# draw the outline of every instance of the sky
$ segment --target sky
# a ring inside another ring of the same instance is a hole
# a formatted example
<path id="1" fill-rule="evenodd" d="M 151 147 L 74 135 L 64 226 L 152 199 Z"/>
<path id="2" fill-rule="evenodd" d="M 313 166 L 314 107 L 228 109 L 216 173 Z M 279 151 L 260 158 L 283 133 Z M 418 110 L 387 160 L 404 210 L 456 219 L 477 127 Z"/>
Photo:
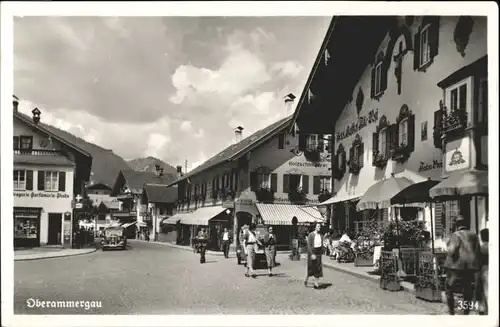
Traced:
<path id="1" fill-rule="evenodd" d="M 289 93 L 300 96 L 330 22 L 330 17 L 25 17 L 14 18 L 14 92 L 20 100 L 19 110 L 28 114 L 35 107 L 40 108 L 42 121 L 68 131 L 88 141 L 112 150 L 125 159 L 154 156 L 174 166 L 188 162 L 188 170 L 192 169 L 231 144 L 234 139 L 234 128 L 242 125 L 244 137 L 286 116 L 283 97 Z"/>

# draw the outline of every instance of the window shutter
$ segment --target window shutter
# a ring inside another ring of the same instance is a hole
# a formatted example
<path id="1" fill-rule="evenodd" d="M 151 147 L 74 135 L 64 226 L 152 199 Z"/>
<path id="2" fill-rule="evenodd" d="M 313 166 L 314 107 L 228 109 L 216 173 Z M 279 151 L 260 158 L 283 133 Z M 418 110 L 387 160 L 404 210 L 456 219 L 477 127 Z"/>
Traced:
<path id="1" fill-rule="evenodd" d="M 250 175 L 250 183 L 251 191 L 257 191 L 258 189 L 258 176 L 256 172 L 251 172 Z"/>
<path id="2" fill-rule="evenodd" d="M 415 148 L 415 116 L 413 113 L 408 119 L 407 134 L 408 132 L 408 147 L 410 152 L 413 152 Z"/>
<path id="3" fill-rule="evenodd" d="M 434 144 L 435 148 L 442 149 L 441 134 L 442 114 L 441 110 L 438 110 L 434 112 L 434 119 L 433 136 Z"/>
<path id="4" fill-rule="evenodd" d="M 13 139 L 13 149 L 15 150 L 20 148 L 19 143 L 20 145 L 20 140 L 19 136 L 14 136 Z"/>
<path id="5" fill-rule="evenodd" d="M 283 177 L 283 193 L 288 193 L 289 191 L 289 179 L 290 175 L 288 174 L 284 174 Z"/>
<path id="6" fill-rule="evenodd" d="M 436 237 L 442 237 L 443 235 L 443 217 L 444 219 L 443 210 L 443 203 L 435 203 L 435 212 L 434 216 L 435 226 L 435 233 Z"/>
<path id="7" fill-rule="evenodd" d="M 43 171 L 38 171 L 38 182 L 37 189 L 40 191 L 44 190 L 45 182 L 45 172 Z"/>
<path id="8" fill-rule="evenodd" d="M 66 173 L 64 172 L 59 172 L 59 185 L 58 190 L 62 192 L 63 192 L 67 189 L 65 189 L 66 185 Z"/>
<path id="9" fill-rule="evenodd" d="M 382 92 L 386 90 L 387 88 L 387 83 L 388 75 L 390 64 L 391 61 L 389 60 L 387 64 L 384 61 L 382 64 L 381 71 L 382 77 L 381 75 L 381 80 L 380 91 Z"/>
<path id="10" fill-rule="evenodd" d="M 436 56 L 438 55 L 439 41 L 439 16 L 437 16 L 436 18 L 435 16 L 433 23 L 429 26 L 428 31 L 429 42 L 430 52 L 430 58 L 432 59 Z"/>
<path id="11" fill-rule="evenodd" d="M 27 170 L 26 173 L 26 190 L 33 190 L 33 171 L 31 170 Z"/>
<path id="12" fill-rule="evenodd" d="M 359 149 L 359 161 L 360 167 L 363 167 L 364 165 L 364 143 L 361 143 Z"/>
<path id="13" fill-rule="evenodd" d="M 354 148 L 351 146 L 349 150 L 349 161 L 353 160 L 354 158 Z"/>
<path id="14" fill-rule="evenodd" d="M 323 152 L 324 150 L 324 142 L 323 138 L 324 136 L 323 134 L 319 134 L 318 137 L 318 150 L 319 152 Z"/>
<path id="15" fill-rule="evenodd" d="M 319 176 L 314 176 L 313 179 L 313 194 L 316 195 L 321 193 L 321 177 Z"/>
<path id="16" fill-rule="evenodd" d="M 306 148 L 306 135 L 304 134 L 299 134 L 299 150 L 304 151 Z"/>
<path id="17" fill-rule="evenodd" d="M 392 149 L 393 135 L 394 125 L 387 126 L 389 127 L 385 129 L 384 133 L 386 133 L 386 147 L 385 152 L 386 156 L 390 154 L 390 152 Z"/>
<path id="18" fill-rule="evenodd" d="M 272 173 L 271 176 L 271 192 L 276 193 L 277 191 L 277 175 L 276 173 Z"/>
<path id="19" fill-rule="evenodd" d="M 372 136 L 372 163 L 374 166 L 375 159 L 374 161 L 375 155 L 378 151 L 379 140 L 379 136 L 378 133 L 373 133 Z"/>
<path id="20" fill-rule="evenodd" d="M 420 35 L 421 29 L 419 28 L 417 33 L 415 34 L 414 39 L 414 70 L 418 70 L 420 67 Z"/>
<path id="21" fill-rule="evenodd" d="M 373 99 L 375 96 L 375 66 L 374 66 L 371 71 L 371 98 Z"/>
<path id="22" fill-rule="evenodd" d="M 307 175 L 302 175 L 302 191 L 306 194 L 310 193 L 309 192 L 309 176 Z"/>
<path id="23" fill-rule="evenodd" d="M 391 158 L 392 156 L 394 151 L 399 145 L 399 125 L 400 124 L 396 123 L 392 125 L 391 125 L 389 130 L 391 135 L 390 137 L 391 141 L 390 145 L 391 153 Z"/>

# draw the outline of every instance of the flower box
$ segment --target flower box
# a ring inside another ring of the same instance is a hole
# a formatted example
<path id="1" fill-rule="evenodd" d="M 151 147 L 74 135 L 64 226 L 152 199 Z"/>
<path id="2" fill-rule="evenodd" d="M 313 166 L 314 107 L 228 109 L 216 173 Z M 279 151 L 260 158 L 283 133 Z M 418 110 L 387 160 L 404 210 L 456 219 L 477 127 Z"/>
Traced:
<path id="1" fill-rule="evenodd" d="M 356 256 L 354 262 L 354 266 L 357 267 L 372 267 L 373 265 L 373 252 L 365 254 L 356 254 Z"/>
<path id="2" fill-rule="evenodd" d="M 408 145 L 407 145 L 403 143 L 398 146 L 397 146 L 393 149 L 392 158 L 394 160 L 400 163 L 407 161 L 411 154 Z"/>
<path id="3" fill-rule="evenodd" d="M 351 159 L 348 164 L 349 168 L 349 172 L 354 175 L 358 175 L 361 169 L 361 165 L 360 165 L 358 160 L 356 159 Z"/>
<path id="4" fill-rule="evenodd" d="M 379 151 L 375 151 L 374 150 L 372 162 L 373 160 L 373 166 L 374 166 L 381 169 L 385 167 L 387 164 L 389 158 L 385 155 L 378 152 Z"/>
<path id="5" fill-rule="evenodd" d="M 393 292 L 402 290 L 401 289 L 401 287 L 399 279 L 395 273 L 390 273 L 392 274 L 383 275 L 379 280 L 379 284 L 381 289 L 386 290 Z"/>

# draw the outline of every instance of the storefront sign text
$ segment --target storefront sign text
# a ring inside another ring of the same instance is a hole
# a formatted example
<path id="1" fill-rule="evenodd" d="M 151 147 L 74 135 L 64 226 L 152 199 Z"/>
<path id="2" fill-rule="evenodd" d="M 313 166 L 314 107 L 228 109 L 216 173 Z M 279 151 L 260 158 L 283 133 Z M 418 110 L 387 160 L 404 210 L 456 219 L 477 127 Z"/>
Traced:
<path id="1" fill-rule="evenodd" d="M 374 109 L 369 112 L 367 116 L 359 116 L 357 122 L 347 125 L 343 131 L 337 132 L 336 137 L 336 141 L 339 141 L 344 139 L 356 133 L 368 125 L 374 123 L 378 121 L 378 109 Z"/>
<path id="2" fill-rule="evenodd" d="M 418 170 L 419 172 L 430 171 L 428 170 L 438 169 L 442 168 L 443 164 L 442 160 L 440 163 L 438 160 L 433 160 L 433 163 L 431 164 L 427 164 L 423 162 L 420 163 L 420 166 Z"/>
<path id="3" fill-rule="evenodd" d="M 14 192 L 14 197 L 21 198 L 48 198 L 63 199 L 70 198 L 70 197 L 67 193 L 63 193 L 57 192 L 58 193 L 40 192 Z"/>
<path id="4" fill-rule="evenodd" d="M 297 162 L 289 161 L 289 166 L 298 167 L 309 167 L 322 168 L 326 168 L 328 167 L 328 163 L 322 163 L 304 162 Z"/>

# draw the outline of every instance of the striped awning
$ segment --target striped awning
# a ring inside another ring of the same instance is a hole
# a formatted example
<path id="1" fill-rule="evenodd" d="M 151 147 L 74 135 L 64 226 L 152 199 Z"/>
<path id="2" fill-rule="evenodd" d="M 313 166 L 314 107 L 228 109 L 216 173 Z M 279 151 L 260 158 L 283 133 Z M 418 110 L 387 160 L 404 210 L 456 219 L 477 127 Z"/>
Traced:
<path id="1" fill-rule="evenodd" d="M 165 218 L 162 222 L 162 224 L 173 225 L 177 224 L 177 222 L 184 218 L 185 218 L 190 214 L 186 213 L 179 213 L 167 218 Z"/>
<path id="2" fill-rule="evenodd" d="M 341 195 L 337 195 L 333 196 L 327 200 L 323 202 L 318 204 L 317 206 L 323 206 L 332 204 L 337 203 L 343 202 L 356 200 L 360 198 L 362 196 L 358 194 L 354 195 L 343 194 Z"/>
<path id="3" fill-rule="evenodd" d="M 181 224 L 188 225 L 193 225 L 208 226 L 208 222 L 213 218 L 221 213 L 227 209 L 221 206 L 214 206 L 212 207 L 206 207 L 200 208 L 190 214 L 187 215 L 181 219 Z"/>
<path id="4" fill-rule="evenodd" d="M 318 209 L 312 206 L 302 206 L 287 204 L 269 204 L 257 203 L 256 206 L 265 224 L 270 225 L 292 225 L 292 221 L 293 217 L 297 217 L 298 223 L 309 223 L 324 222 L 324 219 Z"/>

